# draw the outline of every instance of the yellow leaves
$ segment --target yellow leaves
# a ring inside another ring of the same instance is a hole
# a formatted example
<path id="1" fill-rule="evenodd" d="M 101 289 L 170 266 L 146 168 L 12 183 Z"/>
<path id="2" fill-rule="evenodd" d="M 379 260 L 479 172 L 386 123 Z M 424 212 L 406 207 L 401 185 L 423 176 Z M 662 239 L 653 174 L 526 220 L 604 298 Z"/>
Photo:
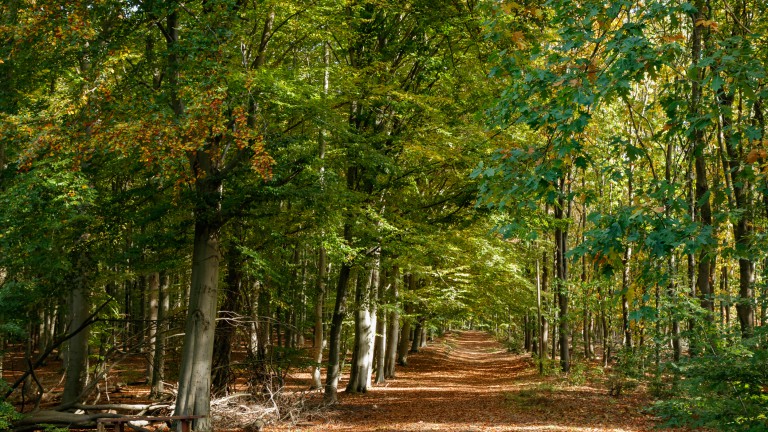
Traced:
<path id="1" fill-rule="evenodd" d="M 685 36 L 681 33 L 677 33 L 675 34 L 662 36 L 662 40 L 667 43 L 682 42 L 686 40 Z"/>
<path id="2" fill-rule="evenodd" d="M 717 31 L 718 29 L 718 23 L 712 20 L 698 19 L 695 24 L 698 27 L 704 27 L 709 29 L 712 31 Z"/>

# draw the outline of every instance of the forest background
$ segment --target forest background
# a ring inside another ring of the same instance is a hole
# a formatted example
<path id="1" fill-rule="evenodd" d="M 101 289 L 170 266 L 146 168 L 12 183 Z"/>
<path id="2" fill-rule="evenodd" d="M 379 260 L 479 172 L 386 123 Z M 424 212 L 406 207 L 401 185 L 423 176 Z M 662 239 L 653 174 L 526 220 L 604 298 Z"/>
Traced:
<path id="1" fill-rule="evenodd" d="M 762 1 L 479 1 L 205 0 L 198 2 L 8 0 L 0 5 L 0 330 L 4 346 L 24 345 L 31 369 L 53 352 L 66 360 L 62 410 L 89 399 L 111 364 L 129 352 L 145 352 L 154 396 L 162 395 L 164 382 L 178 381 L 176 414 L 208 414 L 211 394 L 230 392 L 236 376 L 246 374 L 258 382 L 274 375 L 275 364 L 294 362 L 313 369 L 314 385 L 333 403 L 345 354 L 352 352 L 348 391 L 364 392 L 373 380 L 385 381 L 429 333 L 465 325 L 490 329 L 542 360 L 542 367 L 569 371 L 574 363 L 599 357 L 606 366 L 617 361 L 628 375 L 646 378 L 666 400 L 657 409 L 671 421 L 739 430 L 764 430 L 768 405 L 766 357 L 768 173 L 765 115 L 768 12 Z M 4 394 L 39 394 L 27 373 Z M 243 345 L 247 361 L 234 364 L 231 348 Z M 310 336 L 313 349 L 301 351 Z M 209 418 L 195 426 L 210 429 Z"/>

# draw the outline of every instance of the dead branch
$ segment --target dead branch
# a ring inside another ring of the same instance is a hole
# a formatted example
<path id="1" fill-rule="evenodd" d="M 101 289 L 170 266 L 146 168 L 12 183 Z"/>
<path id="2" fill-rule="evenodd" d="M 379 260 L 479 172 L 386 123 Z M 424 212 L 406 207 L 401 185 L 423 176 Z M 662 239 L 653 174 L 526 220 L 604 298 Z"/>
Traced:
<path id="1" fill-rule="evenodd" d="M 7 391 L 2 399 L 7 399 L 24 381 L 34 370 L 42 365 L 47 357 L 57 348 L 62 344 L 84 330 L 96 321 L 96 318 L 100 311 L 110 303 L 113 299 L 109 299 L 102 304 L 90 315 L 86 318 L 80 326 L 70 333 L 63 336 L 58 339 L 40 355 L 33 365 L 24 372 Z"/>

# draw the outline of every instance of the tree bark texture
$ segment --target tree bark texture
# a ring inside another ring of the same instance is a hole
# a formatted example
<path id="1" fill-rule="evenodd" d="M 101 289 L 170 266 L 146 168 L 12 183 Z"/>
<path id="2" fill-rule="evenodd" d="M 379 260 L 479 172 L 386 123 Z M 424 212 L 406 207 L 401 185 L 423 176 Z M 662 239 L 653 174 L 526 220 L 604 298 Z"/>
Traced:
<path id="1" fill-rule="evenodd" d="M 384 373 L 386 379 L 395 378 L 395 366 L 397 362 L 397 354 L 400 316 L 399 315 L 399 294 L 398 290 L 399 276 L 399 268 L 394 265 L 390 279 L 390 289 L 391 311 L 388 320 L 388 327 L 387 334 Z"/>
<path id="2" fill-rule="evenodd" d="M 323 324 L 323 319 L 326 289 L 327 267 L 327 255 L 324 247 L 320 245 L 318 256 L 318 273 L 315 290 L 315 306 L 314 329 L 313 352 L 313 358 L 315 362 L 312 372 L 312 380 L 311 389 L 322 389 L 321 374 L 321 368 L 325 344 Z"/>
<path id="3" fill-rule="evenodd" d="M 557 299 L 559 310 L 559 327 L 560 361 L 561 367 L 564 372 L 568 372 L 570 368 L 569 323 L 568 318 L 568 304 L 567 281 L 568 277 L 567 268 L 567 228 L 563 225 L 566 216 L 565 211 L 565 201 L 563 196 L 565 189 L 565 178 L 563 177 L 559 180 L 561 192 L 558 205 L 555 208 L 555 217 L 559 222 L 555 230 L 556 256 L 555 262 L 556 270 Z"/>
<path id="4" fill-rule="evenodd" d="M 336 299 L 331 324 L 329 339 L 329 354 L 326 380 L 324 396 L 325 403 L 335 403 L 337 400 L 337 392 L 340 375 L 340 359 L 341 337 L 343 321 L 346 313 L 346 306 L 351 269 L 351 263 L 343 262 L 340 269 L 336 290 Z M 348 225 L 344 231 L 349 232 Z"/>
<path id="5" fill-rule="evenodd" d="M 157 330 L 153 358 L 152 375 L 150 381 L 151 388 L 150 397 L 155 399 L 160 398 L 164 390 L 164 385 L 163 381 L 165 378 L 164 370 L 165 364 L 165 353 L 166 339 L 169 326 L 167 319 L 167 315 L 169 310 L 169 276 L 162 271 L 159 276 L 158 297 Z"/>
<path id="6" fill-rule="evenodd" d="M 77 402 L 87 383 L 88 352 L 89 328 L 85 328 L 70 339 L 67 346 L 66 367 L 66 376 L 64 390 L 62 397 L 62 404 L 68 404 Z M 90 306 L 89 298 L 90 294 L 89 289 L 85 286 L 84 277 L 79 277 L 80 281 L 69 294 L 68 308 L 69 312 L 69 322 L 67 328 L 72 329 L 79 328 L 88 319 Z"/>
<path id="7" fill-rule="evenodd" d="M 355 304 L 357 309 L 355 318 L 355 345 L 353 349 L 353 354 L 349 381 L 346 390 L 352 393 L 366 393 L 371 380 L 373 365 L 376 322 L 376 300 L 379 282 L 379 256 L 377 255 L 369 271 L 367 278 L 358 280 L 356 292 Z"/>

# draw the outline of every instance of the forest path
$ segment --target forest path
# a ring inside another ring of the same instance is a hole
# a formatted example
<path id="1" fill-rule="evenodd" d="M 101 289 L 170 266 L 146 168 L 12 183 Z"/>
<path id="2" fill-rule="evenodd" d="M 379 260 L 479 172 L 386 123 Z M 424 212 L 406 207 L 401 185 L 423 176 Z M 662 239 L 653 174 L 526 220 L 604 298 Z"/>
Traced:
<path id="1" fill-rule="evenodd" d="M 551 431 L 601 432 L 653 431 L 653 418 L 640 410 L 649 402 L 641 392 L 614 398 L 609 395 L 604 385 L 570 386 L 561 378 L 539 376 L 529 356 L 510 354 L 485 332 L 465 331 L 450 334 L 409 357 L 408 367 L 397 367 L 397 377 L 380 386 L 375 386 L 365 394 L 340 394 L 340 405 L 323 421 L 271 428 L 265 430 L 316 431 Z"/>

